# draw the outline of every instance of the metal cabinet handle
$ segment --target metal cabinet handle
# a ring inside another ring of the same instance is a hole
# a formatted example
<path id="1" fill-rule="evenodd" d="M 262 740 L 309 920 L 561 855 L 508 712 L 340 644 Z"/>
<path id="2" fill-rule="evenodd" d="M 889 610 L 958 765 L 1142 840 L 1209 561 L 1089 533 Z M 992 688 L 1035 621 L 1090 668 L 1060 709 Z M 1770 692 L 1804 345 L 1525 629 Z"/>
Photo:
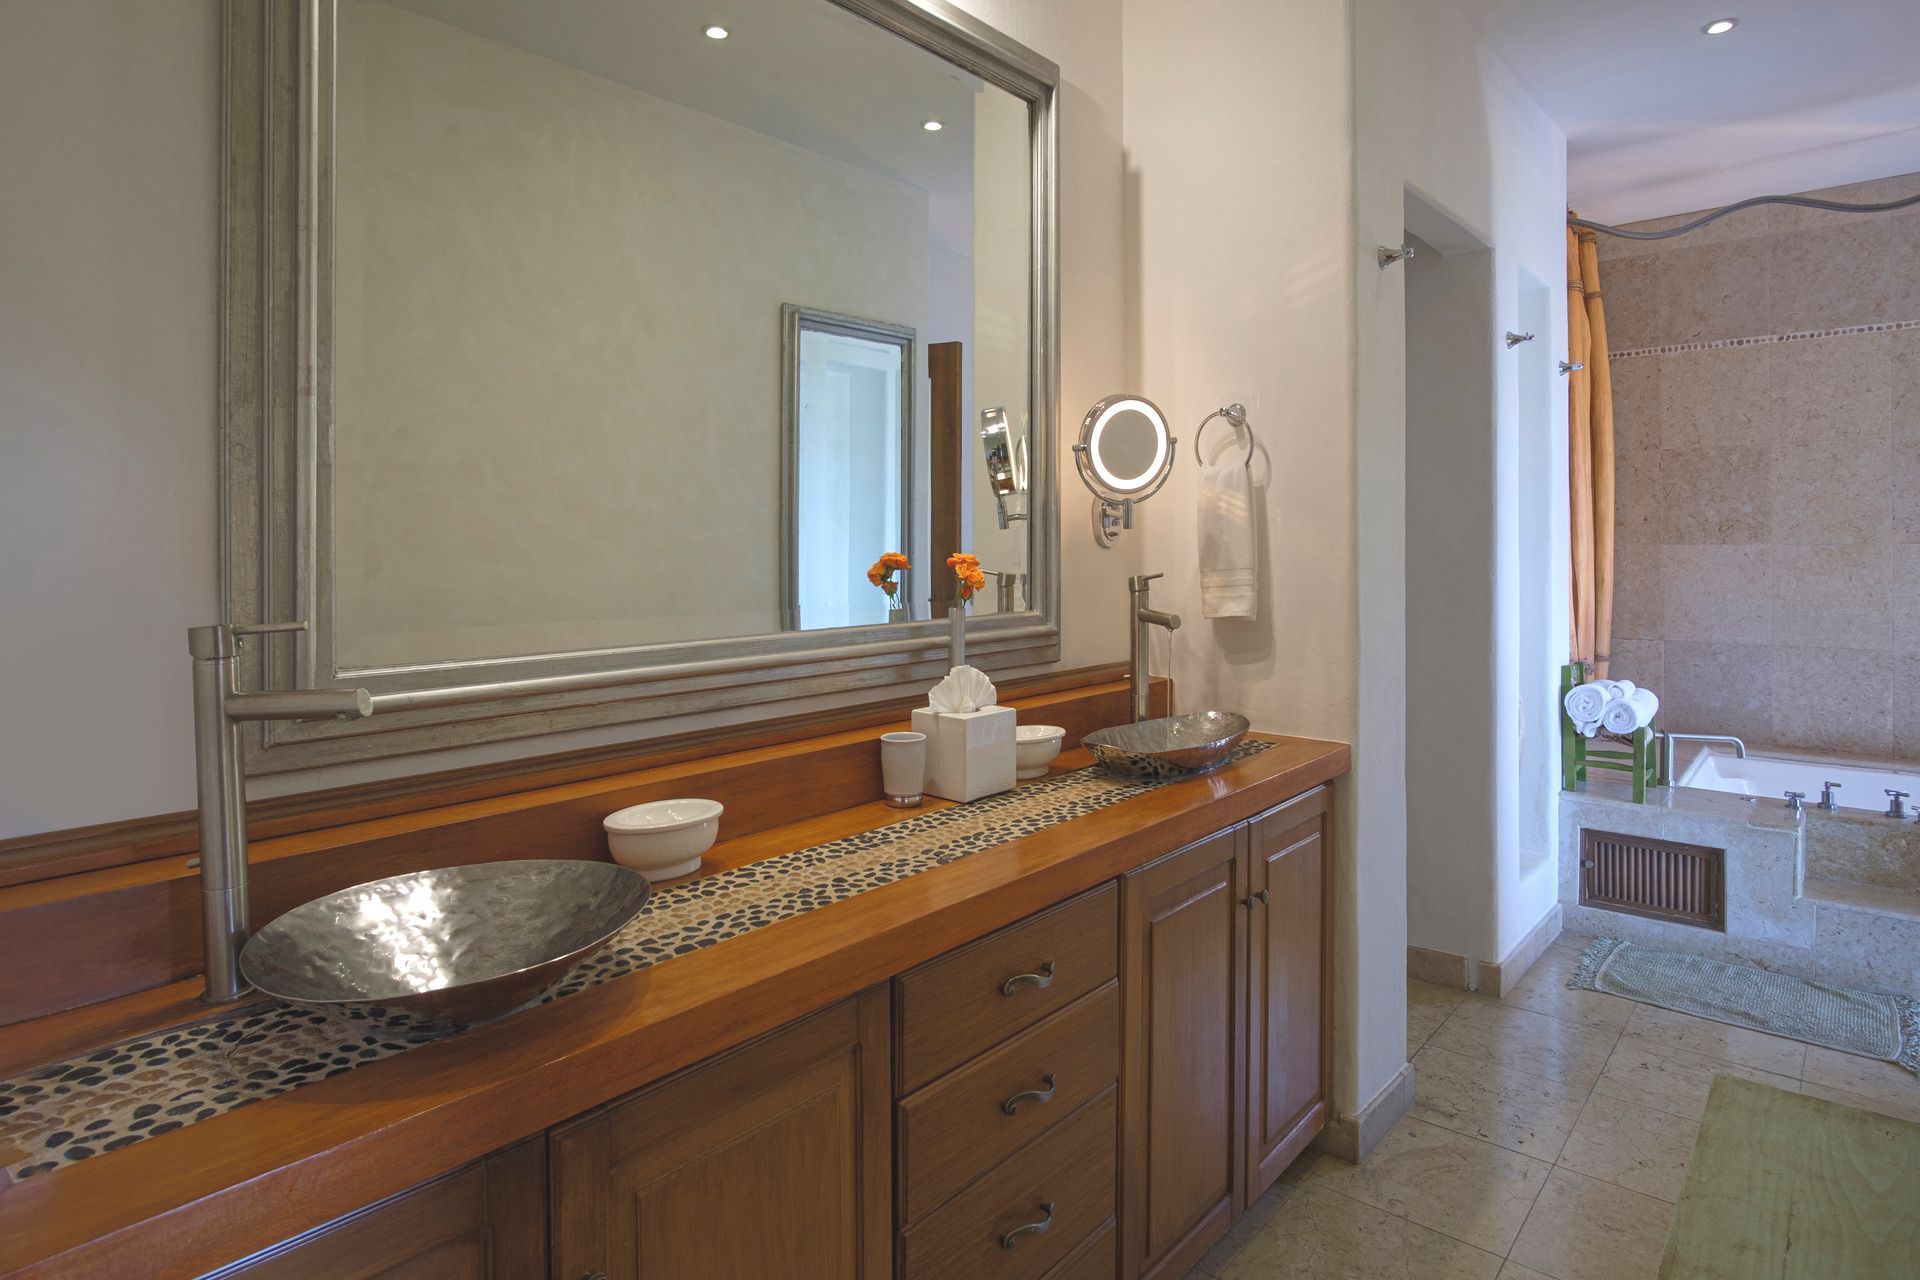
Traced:
<path id="1" fill-rule="evenodd" d="M 1254 907 L 1256 902 L 1263 904 L 1271 903 L 1270 891 L 1264 888 L 1255 894 L 1250 895 L 1242 900 L 1242 905 L 1250 909 Z"/>
<path id="2" fill-rule="evenodd" d="M 1024 1091 L 1008 1097 L 1002 1104 L 1003 1113 L 1008 1116 L 1016 1115 L 1020 1102 L 1029 1102 L 1044 1103 L 1051 1100 L 1057 1088 L 1056 1075 L 1049 1073 L 1043 1077 L 1044 1088 Z"/>
<path id="3" fill-rule="evenodd" d="M 609 1280 L 607 1273 L 600 1271 L 583 1272 L 579 1280 Z"/>
<path id="4" fill-rule="evenodd" d="M 1044 1235 L 1050 1227 L 1054 1212 L 1054 1203 L 1048 1202 L 1041 1207 L 1043 1215 L 1038 1221 L 1017 1227 L 1002 1235 L 998 1241 L 1003 1249 L 1011 1250 L 1023 1235 Z"/>
<path id="5" fill-rule="evenodd" d="M 1017 974 L 1010 977 L 1003 983 L 1000 989 L 1003 996 L 1013 996 L 1021 985 L 1029 985 L 1042 989 L 1049 987 L 1055 975 L 1055 964 L 1051 960 L 1039 966 L 1039 972 Z"/>

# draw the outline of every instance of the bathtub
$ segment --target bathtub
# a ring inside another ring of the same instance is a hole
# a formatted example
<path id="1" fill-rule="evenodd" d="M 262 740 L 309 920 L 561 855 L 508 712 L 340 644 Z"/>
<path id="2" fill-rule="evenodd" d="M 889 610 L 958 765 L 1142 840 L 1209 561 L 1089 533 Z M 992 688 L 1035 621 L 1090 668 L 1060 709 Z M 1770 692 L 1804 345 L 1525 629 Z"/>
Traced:
<path id="1" fill-rule="evenodd" d="M 1818 801 L 1825 781 L 1839 784 L 1838 802 L 1844 807 L 1885 812 L 1888 790 L 1901 790 L 1920 798 L 1920 774 L 1897 772 L 1889 768 L 1823 763 L 1819 761 L 1751 755 L 1745 759 L 1713 751 L 1702 751 L 1677 779 L 1678 786 L 1780 799 L 1790 790 L 1805 794 L 1809 807 Z"/>

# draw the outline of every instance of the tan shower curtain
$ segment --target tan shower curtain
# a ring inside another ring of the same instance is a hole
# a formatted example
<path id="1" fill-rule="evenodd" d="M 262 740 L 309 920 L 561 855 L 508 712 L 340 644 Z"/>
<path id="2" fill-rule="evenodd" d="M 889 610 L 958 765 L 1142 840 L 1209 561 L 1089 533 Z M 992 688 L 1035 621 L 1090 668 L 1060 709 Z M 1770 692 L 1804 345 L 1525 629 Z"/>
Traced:
<path id="1" fill-rule="evenodd" d="M 1569 363 L 1584 366 L 1569 373 L 1569 440 L 1572 573 L 1572 660 L 1589 664 L 1596 677 L 1608 675 L 1613 613 L 1615 485 L 1613 415 L 1605 315 L 1600 285 L 1596 233 L 1577 233 L 1570 225 L 1567 234 Z"/>

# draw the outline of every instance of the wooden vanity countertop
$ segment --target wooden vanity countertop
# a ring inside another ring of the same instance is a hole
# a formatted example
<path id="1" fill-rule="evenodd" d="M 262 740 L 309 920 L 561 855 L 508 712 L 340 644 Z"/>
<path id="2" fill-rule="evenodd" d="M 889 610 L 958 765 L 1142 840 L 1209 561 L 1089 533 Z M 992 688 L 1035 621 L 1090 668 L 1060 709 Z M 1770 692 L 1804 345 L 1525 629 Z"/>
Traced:
<path id="1" fill-rule="evenodd" d="M 47 1174 L 0 1186 L 0 1276 L 195 1276 L 397 1193 L 881 982 L 928 959 L 1338 777 L 1349 769 L 1349 748 L 1337 742 L 1253 734 L 1272 747 L 1205 777 L 1178 782 L 502 1020 Z M 10 1073 L 204 1015 L 189 981 L 0 1029 L 0 1071 Z M 876 828 L 912 815 L 872 802 L 716 844 L 702 867 L 706 875 Z M 1091 763 L 1077 748 L 1055 761 L 1055 774 Z M 933 798 L 917 814 L 946 806 Z"/>

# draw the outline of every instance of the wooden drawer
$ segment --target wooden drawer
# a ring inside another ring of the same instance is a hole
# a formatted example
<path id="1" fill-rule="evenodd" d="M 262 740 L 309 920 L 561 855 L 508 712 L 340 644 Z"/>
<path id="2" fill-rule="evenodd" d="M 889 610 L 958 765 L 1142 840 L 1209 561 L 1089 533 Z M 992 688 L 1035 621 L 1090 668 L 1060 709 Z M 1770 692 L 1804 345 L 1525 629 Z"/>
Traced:
<path id="1" fill-rule="evenodd" d="M 895 978 L 897 1087 L 900 1094 L 909 1093 L 1113 979 L 1117 972 L 1117 886 L 1109 883 Z"/>
<path id="2" fill-rule="evenodd" d="M 1038 1280 L 1112 1220 L 1116 1200 L 1116 1091 L 1111 1087 L 1064 1122 L 1017 1153 L 902 1236 L 899 1280 Z M 1042 1219 L 1049 1204 L 1052 1210 L 1045 1231 L 1024 1233 L 1003 1245 L 1009 1232 Z"/>
<path id="3" fill-rule="evenodd" d="M 1116 1224 L 1110 1221 L 1045 1276 L 1043 1280 L 1113 1280 L 1118 1273 L 1116 1251 L 1118 1241 Z"/>
<path id="4" fill-rule="evenodd" d="M 1117 982 L 1111 982 L 911 1096 L 899 1105 L 897 1132 L 901 1220 L 910 1223 L 936 1208 L 980 1175 L 1112 1085 L 1118 1074 L 1119 1003 Z M 1051 1097 L 1018 1101 L 1009 1115 L 1006 1103 L 1022 1092 L 1046 1089 L 1051 1083 Z"/>

